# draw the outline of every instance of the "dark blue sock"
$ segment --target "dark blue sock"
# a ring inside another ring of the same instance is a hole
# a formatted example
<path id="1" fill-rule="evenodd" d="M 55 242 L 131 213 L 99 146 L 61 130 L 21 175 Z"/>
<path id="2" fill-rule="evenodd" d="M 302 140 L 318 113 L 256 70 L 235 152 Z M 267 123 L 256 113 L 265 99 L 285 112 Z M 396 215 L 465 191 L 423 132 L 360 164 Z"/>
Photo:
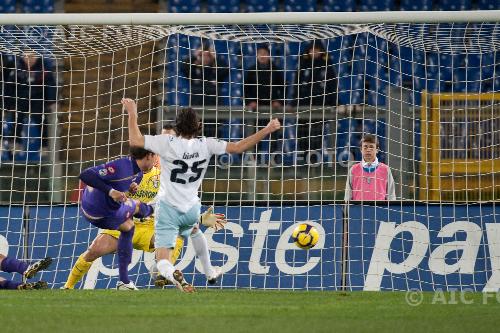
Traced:
<path id="1" fill-rule="evenodd" d="M 12 272 L 16 272 L 22 275 L 29 265 L 26 263 L 10 257 L 5 257 L 2 262 L 1 265 L 0 270 L 10 273 Z"/>
<path id="2" fill-rule="evenodd" d="M 18 289 L 16 288 L 23 283 L 20 282 L 16 282 L 9 280 L 3 280 L 1 281 L 0 282 L 0 289 Z"/>
<path id="3" fill-rule="evenodd" d="M 134 233 L 135 227 L 127 232 L 122 231 L 118 240 L 118 249 L 117 251 L 119 259 L 119 277 L 122 282 L 126 284 L 130 282 L 128 275 L 128 265 L 130 264 L 132 255 L 133 248 L 132 241 Z"/>

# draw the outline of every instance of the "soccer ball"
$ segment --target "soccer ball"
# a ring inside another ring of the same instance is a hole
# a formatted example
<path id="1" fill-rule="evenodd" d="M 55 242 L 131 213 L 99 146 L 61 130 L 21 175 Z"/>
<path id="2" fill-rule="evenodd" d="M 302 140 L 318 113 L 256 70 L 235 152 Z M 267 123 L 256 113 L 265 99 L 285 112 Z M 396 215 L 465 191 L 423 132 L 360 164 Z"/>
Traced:
<path id="1" fill-rule="evenodd" d="M 293 231 L 292 236 L 293 241 L 296 246 L 302 249 L 309 249 L 315 246 L 319 239 L 319 234 L 316 228 L 311 225 L 306 223 L 302 223 L 297 226 Z"/>

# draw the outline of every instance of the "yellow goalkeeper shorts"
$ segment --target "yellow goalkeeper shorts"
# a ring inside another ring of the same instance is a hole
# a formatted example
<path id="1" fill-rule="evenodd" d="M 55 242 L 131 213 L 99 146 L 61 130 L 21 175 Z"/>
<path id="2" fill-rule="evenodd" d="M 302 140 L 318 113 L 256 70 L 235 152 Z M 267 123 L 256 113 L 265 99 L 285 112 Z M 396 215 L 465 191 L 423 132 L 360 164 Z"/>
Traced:
<path id="1" fill-rule="evenodd" d="M 133 248 L 137 250 L 141 250 L 147 252 L 154 252 L 154 247 L 150 247 L 151 243 L 151 239 L 153 238 L 154 234 L 154 227 L 150 225 L 143 225 L 139 223 L 135 223 L 135 230 L 132 242 L 133 242 Z M 100 233 L 106 234 L 118 239 L 120 235 L 120 231 L 116 230 L 104 230 Z"/>

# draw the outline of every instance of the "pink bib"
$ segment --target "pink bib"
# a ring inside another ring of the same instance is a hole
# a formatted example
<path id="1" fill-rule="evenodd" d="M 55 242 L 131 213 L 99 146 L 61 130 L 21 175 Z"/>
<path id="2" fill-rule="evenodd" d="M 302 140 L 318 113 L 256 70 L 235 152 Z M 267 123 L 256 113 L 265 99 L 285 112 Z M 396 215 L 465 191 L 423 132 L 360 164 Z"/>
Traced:
<path id="1" fill-rule="evenodd" d="M 362 163 L 358 163 L 353 166 L 351 170 L 352 180 L 352 200 L 376 201 L 377 200 L 386 200 L 387 194 L 388 172 L 388 166 L 382 163 L 379 164 L 375 171 L 371 172 L 367 172 L 362 168 Z"/>

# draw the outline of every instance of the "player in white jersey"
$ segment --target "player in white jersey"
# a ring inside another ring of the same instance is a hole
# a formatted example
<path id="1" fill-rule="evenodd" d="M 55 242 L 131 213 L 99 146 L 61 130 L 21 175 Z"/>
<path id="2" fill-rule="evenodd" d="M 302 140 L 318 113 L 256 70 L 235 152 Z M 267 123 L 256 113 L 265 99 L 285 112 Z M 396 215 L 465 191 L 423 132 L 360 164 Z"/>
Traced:
<path id="1" fill-rule="evenodd" d="M 182 273 L 174 268 L 173 264 L 168 261 L 171 252 L 174 247 L 176 238 L 179 234 L 187 238 L 198 220 L 201 204 L 198 195 L 198 190 L 212 155 L 231 154 L 240 154 L 252 147 L 272 133 L 280 129 L 280 122 L 276 119 L 271 120 L 265 128 L 250 136 L 237 142 L 228 142 L 211 138 L 197 137 L 201 124 L 197 115 L 192 108 L 183 109 L 176 117 L 176 136 L 171 135 L 143 136 L 140 131 L 137 122 L 137 105 L 132 99 L 123 99 L 122 103 L 128 113 L 129 139 L 130 147 L 142 147 L 158 154 L 161 160 L 161 176 L 157 207 L 155 211 L 155 242 L 157 267 L 160 274 L 170 280 L 180 289 L 184 291 L 193 291 L 192 286 L 191 288 L 181 285 Z"/>

